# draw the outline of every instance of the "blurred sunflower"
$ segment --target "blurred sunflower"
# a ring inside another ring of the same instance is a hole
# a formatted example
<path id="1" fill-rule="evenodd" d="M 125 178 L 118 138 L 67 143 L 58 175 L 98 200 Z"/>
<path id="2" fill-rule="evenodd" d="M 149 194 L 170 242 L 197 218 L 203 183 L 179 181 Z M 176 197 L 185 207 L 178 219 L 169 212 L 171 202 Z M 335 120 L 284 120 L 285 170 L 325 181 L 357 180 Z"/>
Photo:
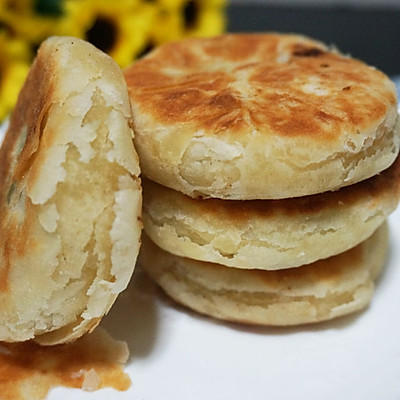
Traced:
<path id="1" fill-rule="evenodd" d="M 153 4 L 145 1 L 133 0 L 120 0 L 116 1 L 102 0 L 65 0 L 64 7 L 65 15 L 61 29 L 64 34 L 83 38 L 110 55 L 122 68 L 133 61 L 146 45 L 154 20 L 156 10 Z"/>
<path id="2" fill-rule="evenodd" d="M 155 46 L 169 41 L 181 39 L 186 36 L 209 36 L 223 32 L 225 28 L 225 7 L 227 0 L 58 0 L 0 0 L 0 51 L 2 55 L 0 62 L 0 121 L 9 112 L 15 103 L 19 90 L 23 83 L 37 49 L 42 41 L 52 35 L 67 35 L 83 38 L 110 55 L 123 68 Z"/>
<path id="3" fill-rule="evenodd" d="M 32 44 L 33 49 L 38 47 L 41 42 L 50 35 L 58 34 L 58 28 L 62 15 L 62 4 L 61 0 L 4 0 L 0 6 L 0 21 L 2 26 L 2 30 L 5 30 L 13 36 Z"/>
<path id="4" fill-rule="evenodd" d="M 157 17 L 157 21 L 151 34 L 155 45 L 161 44 L 173 40 L 177 40 L 189 36 L 210 36 L 222 33 L 226 27 L 225 7 L 228 0 L 158 0 L 159 11 Z"/>
<path id="5" fill-rule="evenodd" d="M 4 118 L 12 109 L 18 97 L 18 95 L 29 69 L 30 59 L 30 50 L 28 45 L 24 42 L 18 39 L 7 36 L 3 30 L 0 34 L 0 52 L 1 56 L 0 61 L 0 120 Z"/>
<path id="6" fill-rule="evenodd" d="M 183 21 L 183 36 L 213 36 L 222 33 L 226 27 L 226 21 L 225 12 L 226 0 L 188 0 L 184 3 L 181 14 Z"/>
<path id="7" fill-rule="evenodd" d="M 17 13 L 24 13 L 29 12 L 32 8 L 32 4 L 33 6 L 32 0 L 2 0 L 0 4 L 0 9 L 6 10 L 13 11 Z"/>

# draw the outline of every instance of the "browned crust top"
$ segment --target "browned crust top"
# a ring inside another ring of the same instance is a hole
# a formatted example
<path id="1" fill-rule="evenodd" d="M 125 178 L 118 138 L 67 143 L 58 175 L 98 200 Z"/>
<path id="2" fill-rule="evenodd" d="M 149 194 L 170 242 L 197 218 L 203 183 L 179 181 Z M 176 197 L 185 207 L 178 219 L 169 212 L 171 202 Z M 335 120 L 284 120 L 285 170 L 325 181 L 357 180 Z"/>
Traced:
<path id="1" fill-rule="evenodd" d="M 35 216 L 33 210 L 33 206 L 28 197 L 22 195 L 26 189 L 27 181 L 26 172 L 31 168 L 33 161 L 36 156 L 51 100 L 54 89 L 54 81 L 51 77 L 53 72 L 53 66 L 50 58 L 46 64 L 40 52 L 31 68 L 25 83 L 20 93 L 18 101 L 10 120 L 8 129 L 0 151 L 0 225 L 1 233 L 4 240 L 2 252 L 2 265 L 0 265 L 0 290 L 5 291 L 8 287 L 8 274 L 11 267 L 10 262 L 11 253 L 15 253 L 21 256 L 37 245 L 30 238 L 30 232 L 34 227 Z"/>
<path id="2" fill-rule="evenodd" d="M 385 116 L 389 108 L 396 104 L 395 88 L 383 73 L 357 60 L 342 55 L 319 42 L 296 35 L 269 34 L 230 34 L 208 39 L 189 39 L 162 46 L 127 69 L 125 75 L 134 106 L 140 113 L 149 114 L 154 121 L 164 125 L 185 124 L 190 125 L 194 132 L 201 129 L 208 135 L 240 135 L 255 129 L 278 136 L 304 136 L 327 140 L 337 138 L 343 131 L 357 134 Z"/>

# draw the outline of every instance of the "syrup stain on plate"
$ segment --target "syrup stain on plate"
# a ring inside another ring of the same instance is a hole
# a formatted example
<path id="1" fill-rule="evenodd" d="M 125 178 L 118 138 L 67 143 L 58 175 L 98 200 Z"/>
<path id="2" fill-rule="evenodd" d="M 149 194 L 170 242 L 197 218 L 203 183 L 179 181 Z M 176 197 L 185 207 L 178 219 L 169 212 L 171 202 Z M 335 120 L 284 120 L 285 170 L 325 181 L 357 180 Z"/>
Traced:
<path id="1" fill-rule="evenodd" d="M 98 328 L 93 332 L 72 343 L 47 347 L 41 346 L 32 341 L 20 343 L 0 343 L 0 394 L 1 400 L 44 400 L 52 387 L 61 386 L 91 391 L 106 387 L 110 387 L 120 391 L 125 391 L 130 387 L 131 381 L 128 375 L 122 369 L 129 356 L 129 352 L 126 343 L 113 339 L 103 328 Z"/>

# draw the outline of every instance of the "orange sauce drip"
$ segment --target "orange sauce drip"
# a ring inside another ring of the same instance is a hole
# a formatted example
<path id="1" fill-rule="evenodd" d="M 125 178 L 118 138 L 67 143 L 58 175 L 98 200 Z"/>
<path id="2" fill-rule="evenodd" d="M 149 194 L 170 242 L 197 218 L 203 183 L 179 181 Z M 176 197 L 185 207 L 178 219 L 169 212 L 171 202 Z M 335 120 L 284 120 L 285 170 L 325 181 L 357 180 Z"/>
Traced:
<path id="1" fill-rule="evenodd" d="M 111 387 L 119 391 L 125 391 L 130 387 L 131 383 L 129 376 L 123 372 L 123 365 L 128 356 L 127 348 L 122 343 L 113 339 L 104 331 L 98 328 L 93 334 L 87 335 L 73 343 L 48 347 L 44 347 L 30 341 L 29 342 L 9 344 L 0 343 L 0 394 L 1 400 L 44 400 L 52 387 L 61 386 L 92 391 L 105 387 Z"/>

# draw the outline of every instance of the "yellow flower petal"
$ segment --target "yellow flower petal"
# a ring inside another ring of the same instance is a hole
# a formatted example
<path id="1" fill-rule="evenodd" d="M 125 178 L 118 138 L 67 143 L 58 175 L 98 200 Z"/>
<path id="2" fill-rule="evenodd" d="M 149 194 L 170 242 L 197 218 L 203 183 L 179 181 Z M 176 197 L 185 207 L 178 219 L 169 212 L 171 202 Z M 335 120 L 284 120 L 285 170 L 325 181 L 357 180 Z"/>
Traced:
<path id="1" fill-rule="evenodd" d="M 4 118 L 11 110 L 17 100 L 18 94 L 28 72 L 31 58 L 29 46 L 23 41 L 7 36 L 4 31 L 0 33 L 0 54 L 2 54 L 0 61 L 0 120 Z"/>
<path id="2" fill-rule="evenodd" d="M 139 52 L 144 48 L 150 35 L 150 29 L 154 25 L 155 17 L 155 7 L 150 3 L 144 1 L 134 0 L 122 0 L 116 1 L 96 0 L 66 0 L 65 5 L 65 10 L 66 14 L 63 23 L 62 30 L 63 34 L 84 38 L 112 56 L 121 67 L 125 66 L 134 60 Z"/>
<path id="3" fill-rule="evenodd" d="M 228 0 L 66 0 L 61 0 L 61 15 L 46 15 L 37 11 L 38 0 L 0 0 L 0 65 L 0 120 L 12 109 L 34 56 L 33 49 L 38 47 L 43 40 L 52 35 L 67 35 L 86 39 L 113 57 L 121 67 L 125 67 L 148 49 L 169 41 L 177 40 L 187 36 L 209 36 L 222 33 L 226 28 L 225 8 Z"/>

